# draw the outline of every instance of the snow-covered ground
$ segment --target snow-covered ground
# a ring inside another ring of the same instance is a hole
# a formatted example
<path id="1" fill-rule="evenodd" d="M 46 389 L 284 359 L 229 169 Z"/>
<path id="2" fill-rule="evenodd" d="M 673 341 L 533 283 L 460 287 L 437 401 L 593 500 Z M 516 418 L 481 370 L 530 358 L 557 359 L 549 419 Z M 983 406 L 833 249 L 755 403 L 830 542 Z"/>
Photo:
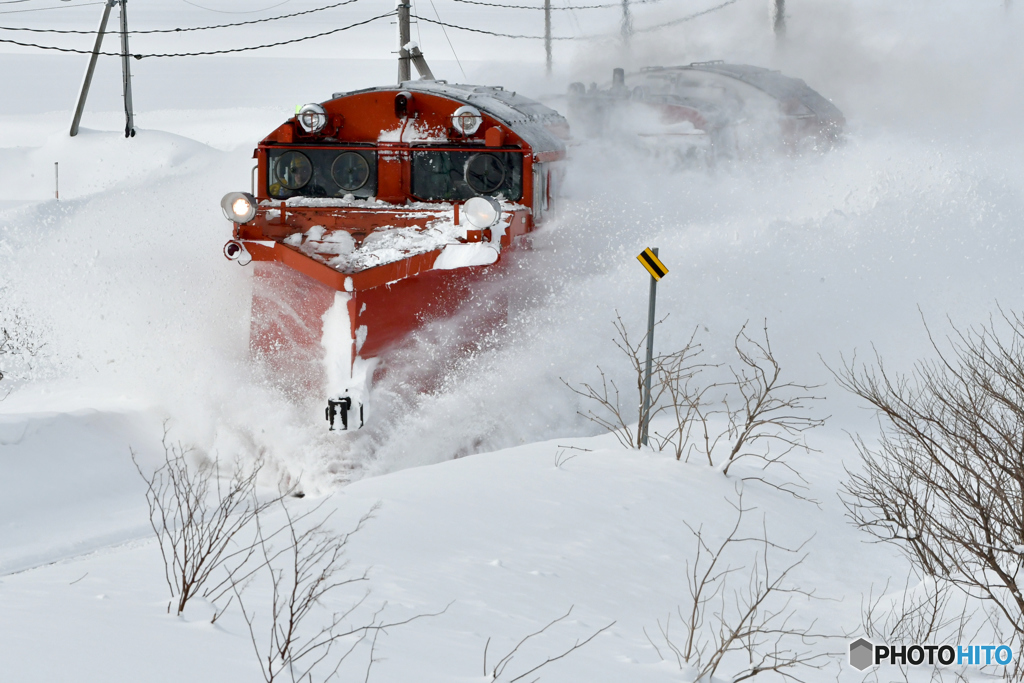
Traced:
<path id="1" fill-rule="evenodd" d="M 929 352 L 921 317 L 941 332 L 947 315 L 960 326 L 985 321 L 998 303 L 1016 311 L 1024 281 L 1019 253 L 1024 211 L 1024 142 L 1020 137 L 1024 19 L 998 1 L 790 2 L 788 41 L 776 47 L 763 3 L 742 0 L 714 15 L 635 39 L 632 56 L 608 42 L 557 43 L 554 78 L 545 81 L 539 46 L 449 31 L 468 80 L 504 84 L 558 106 L 568 81 L 605 80 L 613 66 L 680 63 L 718 58 L 781 68 L 833 99 L 849 120 L 847 144 L 825 155 L 746 161 L 706 171 L 678 170 L 621 142 L 575 144 L 561 216 L 454 320 L 427 329 L 388 362 L 411 373 L 428 367 L 442 379 L 431 395 L 410 394 L 398 369 L 377 390 L 374 421 L 354 436 L 325 433 L 320 403 L 293 404 L 247 366 L 249 270 L 223 260 L 220 250 L 229 233 L 217 204 L 225 191 L 248 189 L 252 146 L 300 104 L 393 78 L 388 22 L 255 56 L 133 61 L 138 136 L 124 140 L 117 63 L 103 59 L 79 137 L 66 137 L 83 58 L 5 47 L 0 64 L 0 326 L 17 324 L 36 354 L 0 362 L 0 624 L 0 680 L 254 680 L 260 675 L 244 623 L 236 608 L 212 625 L 204 605 L 170 617 L 159 554 L 149 532 L 143 486 L 128 453 L 134 449 L 144 469 L 160 462 L 162 434 L 223 460 L 265 458 L 267 479 L 297 481 L 308 498 L 288 502 L 296 511 L 322 500 L 338 529 L 347 529 L 378 500 L 382 507 L 348 547 L 353 574 L 372 566 L 364 619 L 386 601 L 394 619 L 449 609 L 380 636 L 370 681 L 480 681 L 486 639 L 491 662 L 573 605 L 571 617 L 526 647 L 506 672 L 514 677 L 609 623 L 616 623 L 584 648 L 538 672 L 544 681 L 688 681 L 664 647 L 659 657 L 658 622 L 687 602 L 686 563 L 695 560 L 690 524 L 722 535 L 733 518 L 737 479 L 664 453 L 627 451 L 576 414 L 582 405 L 562 382 L 595 381 L 598 365 L 628 385 L 628 374 L 610 339 L 616 310 L 635 331 L 645 323 L 647 279 L 634 255 L 654 245 L 672 272 L 659 286 L 659 349 L 677 347 L 696 330 L 710 360 L 728 361 L 733 337 L 743 323 L 767 321 L 776 354 L 790 380 L 823 386 L 815 413 L 829 422 L 807 436 L 816 453 L 792 455 L 820 507 L 751 481 L 743 488 L 752 534 L 764 523 L 773 541 L 806 548 L 807 558 L 791 578 L 819 599 L 795 603 L 799 618 L 836 637 L 859 632 L 862 596 L 904 586 L 910 568 L 893 549 L 870 544 L 849 525 L 835 493 L 856 458 L 846 430 L 874 435 L 871 416 L 834 384 L 826 367 L 874 345 L 896 369 Z M 516 292 L 509 326 L 467 348 L 459 326 L 501 288 Z M 444 20 L 538 34 L 536 18 L 437 0 Z M 138 28 L 216 23 L 227 16 L 168 1 L 132 10 Z M 0 14 L 0 25 L 92 29 L 99 6 L 48 13 Z M 443 34 L 423 23 L 420 40 L 438 76 L 464 81 Z M 556 35 L 616 31 L 616 17 L 557 11 Z M 134 42 L 139 51 L 200 50 L 207 44 L 191 33 L 177 42 Z M 678 8 L 656 3 L 637 8 L 637 27 L 676 16 Z M 363 680 L 369 650 L 364 642 L 342 671 L 344 680 Z M 839 659 L 805 680 L 861 680 Z M 240 45 L 275 39 L 274 24 L 262 24 L 232 38 Z M 345 8 L 336 22 L 358 21 L 373 10 Z M 249 18 L 317 6 L 296 1 Z M 61 201 L 52 200 L 54 162 L 60 162 Z M 222 1 L 216 8 L 249 12 L 247 3 Z M 846 638 L 814 646 L 843 653 Z M 730 563 L 749 567 L 753 556 L 739 552 Z M 520 44 L 515 63 L 495 59 Z M 358 593 L 337 595 L 333 606 L 345 606 Z M 313 20 L 285 33 L 319 30 Z"/>

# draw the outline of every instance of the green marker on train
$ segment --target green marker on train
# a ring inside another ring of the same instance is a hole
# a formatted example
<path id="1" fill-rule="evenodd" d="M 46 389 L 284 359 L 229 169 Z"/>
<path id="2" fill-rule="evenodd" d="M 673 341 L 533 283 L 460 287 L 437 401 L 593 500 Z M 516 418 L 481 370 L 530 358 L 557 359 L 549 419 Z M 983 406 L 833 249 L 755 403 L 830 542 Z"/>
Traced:
<path id="1" fill-rule="evenodd" d="M 669 272 L 658 256 L 658 248 L 647 248 L 636 257 L 651 276 L 651 282 L 649 300 L 649 308 L 643 402 L 640 413 L 640 428 L 641 444 L 646 446 L 648 442 L 651 388 L 651 373 L 653 353 L 653 341 L 655 318 L 655 308 L 657 283 Z"/>

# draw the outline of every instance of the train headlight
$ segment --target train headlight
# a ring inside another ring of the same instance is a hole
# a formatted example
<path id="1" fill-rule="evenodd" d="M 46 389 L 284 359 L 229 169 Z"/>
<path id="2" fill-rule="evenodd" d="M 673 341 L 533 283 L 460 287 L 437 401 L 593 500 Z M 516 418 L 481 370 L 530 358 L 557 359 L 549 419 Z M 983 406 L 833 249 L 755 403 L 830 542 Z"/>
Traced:
<path id="1" fill-rule="evenodd" d="M 253 219 L 256 213 L 256 200 L 251 194 L 242 192 L 232 192 L 225 195 L 221 202 L 221 208 L 226 218 L 230 221 L 241 224 L 245 223 Z"/>
<path id="2" fill-rule="evenodd" d="M 320 104 L 306 104 L 299 108 L 297 114 L 297 118 L 300 125 L 306 133 L 317 133 L 325 127 L 327 122 L 327 115 L 325 110 Z"/>
<path id="3" fill-rule="evenodd" d="M 491 197 L 477 196 L 466 201 L 463 208 L 464 213 L 467 221 L 476 228 L 482 230 L 490 228 L 497 224 L 502 214 L 500 203 Z"/>
<path id="4" fill-rule="evenodd" d="M 453 127 L 456 131 L 465 136 L 470 136 L 477 132 L 483 122 L 481 112 L 475 107 L 468 105 L 464 105 L 455 110 L 451 118 Z"/>

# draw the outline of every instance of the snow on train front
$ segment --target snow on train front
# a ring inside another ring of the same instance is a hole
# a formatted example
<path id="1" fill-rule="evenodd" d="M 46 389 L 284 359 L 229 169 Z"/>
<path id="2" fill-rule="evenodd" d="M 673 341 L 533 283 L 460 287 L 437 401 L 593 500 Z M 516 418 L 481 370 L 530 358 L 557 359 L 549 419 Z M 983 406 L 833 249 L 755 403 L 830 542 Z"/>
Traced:
<path id="1" fill-rule="evenodd" d="M 566 152 L 567 122 L 560 114 L 537 102 L 501 88 L 450 84 L 439 81 L 408 81 L 395 86 L 335 94 L 327 103 L 306 105 L 257 145 L 253 193 L 231 192 L 221 201 L 224 214 L 233 224 L 233 239 L 223 246 L 226 258 L 254 267 L 250 346 L 253 356 L 269 366 L 280 384 L 297 397 L 321 394 L 327 401 L 325 416 L 332 430 L 359 427 L 369 418 L 367 399 L 378 358 L 426 320 L 451 314 L 465 298 L 474 279 L 541 224 L 553 209 Z"/>

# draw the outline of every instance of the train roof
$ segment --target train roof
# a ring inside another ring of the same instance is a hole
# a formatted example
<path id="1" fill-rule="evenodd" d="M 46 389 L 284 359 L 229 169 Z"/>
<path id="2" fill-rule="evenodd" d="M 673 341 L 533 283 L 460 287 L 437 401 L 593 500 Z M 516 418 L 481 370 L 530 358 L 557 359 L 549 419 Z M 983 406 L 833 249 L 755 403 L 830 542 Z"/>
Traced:
<path id="1" fill-rule="evenodd" d="M 750 65 L 730 64 L 718 61 L 692 63 L 685 66 L 663 67 L 648 67 L 641 70 L 642 75 L 669 72 L 698 71 L 715 74 L 736 79 L 757 89 L 782 102 L 796 100 L 805 106 L 821 120 L 840 122 L 844 121 L 843 114 L 834 104 L 807 85 L 803 80 L 786 76 L 780 72 Z"/>
<path id="2" fill-rule="evenodd" d="M 568 133 L 568 121 L 556 111 L 536 101 L 498 86 L 485 86 L 462 84 L 452 84 L 437 80 L 416 80 L 403 82 L 395 86 L 386 86 L 332 94 L 332 100 L 356 94 L 371 92 L 399 92 L 404 90 L 412 93 L 421 92 L 444 97 L 465 104 L 472 105 L 501 122 L 529 144 L 535 153 L 539 152 L 564 150 L 565 146 L 561 132 Z"/>

